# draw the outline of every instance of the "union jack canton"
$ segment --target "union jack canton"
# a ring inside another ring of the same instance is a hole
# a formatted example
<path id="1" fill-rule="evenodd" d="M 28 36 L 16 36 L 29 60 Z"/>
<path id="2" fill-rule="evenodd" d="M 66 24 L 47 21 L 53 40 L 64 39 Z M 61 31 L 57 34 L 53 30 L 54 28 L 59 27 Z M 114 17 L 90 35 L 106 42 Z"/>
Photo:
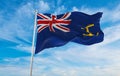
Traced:
<path id="1" fill-rule="evenodd" d="M 39 25 L 38 32 L 40 32 L 46 28 L 49 27 L 49 29 L 51 32 L 55 32 L 55 29 L 54 28 L 58 29 L 64 32 L 70 32 L 70 29 L 66 27 L 62 26 L 63 25 L 69 25 L 71 21 L 69 18 L 69 20 L 65 20 L 71 15 L 71 13 L 67 13 L 65 14 L 60 18 L 58 20 L 56 15 L 51 15 L 51 18 L 43 14 L 38 14 L 36 15 L 40 17 L 43 19 L 38 19 L 37 21 L 38 27 Z"/>

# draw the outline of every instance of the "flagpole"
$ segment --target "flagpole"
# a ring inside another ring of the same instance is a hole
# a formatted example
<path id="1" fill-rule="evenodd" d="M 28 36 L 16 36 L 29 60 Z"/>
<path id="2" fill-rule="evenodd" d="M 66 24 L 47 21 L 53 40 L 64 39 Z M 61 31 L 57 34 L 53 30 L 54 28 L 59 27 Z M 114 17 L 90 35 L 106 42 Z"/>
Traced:
<path id="1" fill-rule="evenodd" d="M 37 10 L 35 10 L 35 14 L 34 25 L 33 35 L 32 44 L 32 48 L 31 55 L 30 68 L 30 76 L 32 76 L 32 73 L 33 65 L 34 56 L 35 52 L 34 54 L 35 50 L 35 38 L 36 28 L 36 24 L 37 14 Z"/>

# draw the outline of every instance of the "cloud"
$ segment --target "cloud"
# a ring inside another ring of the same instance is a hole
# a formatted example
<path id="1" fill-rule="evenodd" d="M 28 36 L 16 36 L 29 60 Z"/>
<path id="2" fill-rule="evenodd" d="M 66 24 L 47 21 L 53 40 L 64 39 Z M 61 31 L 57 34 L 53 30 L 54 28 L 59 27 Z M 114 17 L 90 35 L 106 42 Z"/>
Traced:
<path id="1" fill-rule="evenodd" d="M 62 76 L 80 76 L 82 75 L 86 76 L 90 76 L 88 75 L 95 76 L 119 76 L 119 72 L 120 68 L 119 69 L 120 59 L 120 55 L 119 47 L 115 49 L 113 48 L 110 49 L 104 46 L 105 47 L 100 47 L 96 49 L 89 49 L 89 47 L 85 47 L 80 48 L 80 46 L 78 46 L 74 45 L 74 46 L 66 50 L 60 50 L 62 49 L 57 50 L 47 51 L 46 52 L 52 52 L 52 55 L 51 55 L 47 57 L 40 57 L 42 56 L 35 57 L 35 71 L 36 75 L 39 71 L 37 70 L 42 70 L 42 76 L 48 76 L 46 75 L 53 76 L 59 75 Z M 39 68 L 42 66 L 44 68 Z M 38 54 L 41 55 L 42 53 Z M 45 51 L 44 51 L 43 53 L 45 53 Z M 66 69 L 63 69 L 64 68 Z"/>
<path id="2" fill-rule="evenodd" d="M 23 75 L 28 76 L 29 75 L 28 71 L 30 71 L 24 67 L 12 66 L 9 66 L 5 67 L 0 67 L 0 72 L 1 70 L 0 75 L 5 76 L 25 76 Z"/>
<path id="3" fill-rule="evenodd" d="M 18 49 L 25 52 L 31 53 L 32 49 L 32 45 L 26 45 L 20 44 L 15 47 L 14 45 L 14 47 L 10 47 L 10 48 L 18 50 Z"/>
<path id="4" fill-rule="evenodd" d="M 54 13 L 54 14 L 58 14 L 56 15 L 64 13 L 66 9 L 65 6 L 61 5 L 63 6 L 58 7 Z"/>
<path id="5" fill-rule="evenodd" d="M 103 13 L 105 11 L 104 17 L 104 21 L 110 21 L 115 22 L 120 21 L 120 16 L 119 18 L 120 10 L 120 5 L 119 5 L 113 9 L 107 10 L 103 9 Z M 112 11 L 112 12 L 111 13 L 111 11 Z"/>
<path id="6" fill-rule="evenodd" d="M 45 76 L 49 76 L 47 75 L 52 76 L 58 76 L 56 75 L 63 76 L 69 76 L 67 75 L 72 76 L 90 76 L 88 75 L 97 76 L 119 76 L 119 71 L 120 69 L 114 66 L 115 67 L 111 67 L 109 66 L 105 68 L 95 67 L 71 67 L 73 68 L 69 67 L 65 67 L 67 68 L 63 67 L 61 67 L 57 68 L 57 67 L 53 69 L 52 67 L 51 70 L 46 71 L 42 71 L 46 68 L 42 66 L 37 68 L 40 68 L 38 69 L 34 69 L 33 72 L 33 76 L 40 76 L 38 75 Z M 23 67 L 21 67 L 15 66 L 17 67 L 11 66 L 13 67 L 7 66 L 9 67 L 0 68 L 0 75 L 5 76 L 8 76 L 8 74 L 6 75 L 6 72 L 9 72 L 9 76 L 25 76 L 23 75 L 28 76 L 29 74 L 29 70 L 27 66 L 27 68 Z M 62 68 L 66 68 L 64 69 Z"/>
<path id="7" fill-rule="evenodd" d="M 48 3 L 43 1 L 44 0 L 40 1 L 37 3 L 36 2 L 37 7 L 40 12 L 45 12 L 51 9 L 50 8 L 50 7 Z"/>
<path id="8" fill-rule="evenodd" d="M 74 6 L 72 9 L 74 11 L 79 11 L 79 9 L 78 8 Z"/>
<path id="9" fill-rule="evenodd" d="M 42 76 L 58 76 L 56 75 L 63 76 L 83 76 L 90 76 L 88 75 L 95 76 L 119 76 L 120 64 L 120 52 L 118 47 L 116 50 L 114 48 L 108 49 L 110 48 L 104 47 L 90 50 L 89 47 L 84 46 L 83 45 L 81 49 L 79 45 L 73 45 L 74 48 L 72 48 L 72 47 L 65 50 L 57 49 L 50 51 L 52 50 L 47 50 L 40 53 L 34 57 L 34 61 L 33 74 L 35 76 L 41 75 Z M 18 57 L 20 58 L 15 58 L 3 59 L 3 60 L 5 63 L 0 66 L 0 75 L 2 75 L 6 76 L 6 72 L 10 72 L 9 75 L 10 76 L 15 76 L 15 75 L 19 76 L 28 75 L 29 73 L 29 71 L 30 57 Z M 42 54 L 46 54 L 44 53 L 52 54 L 43 57 Z M 66 69 L 63 69 L 64 68 Z"/>
<path id="10" fill-rule="evenodd" d="M 30 45 L 31 47 L 32 41 L 33 28 L 34 24 L 34 10 L 35 10 L 32 2 L 28 2 L 26 3 L 18 8 L 18 9 L 15 10 L 15 12 L 11 12 L 9 13 L 10 15 L 9 19 L 8 17 L 9 21 L 8 19 L 7 21 L 5 17 L 7 16 L 0 15 L 0 17 L 3 19 L 0 19 L 1 22 L 0 23 L 1 24 L 2 24 L 1 28 L 0 29 L 0 39 L 9 41 L 18 45 L 11 47 L 12 48 L 16 48 L 16 49 L 20 48 L 21 50 L 25 50 L 29 49 Z M 35 4 L 40 8 L 38 9 L 42 12 L 44 12 L 50 9 L 48 3 L 43 1 L 39 1 L 38 3 Z M 4 11 L 3 9 L 0 13 L 4 13 Z M 21 45 L 22 43 L 22 47 L 20 47 Z"/>
<path id="11" fill-rule="evenodd" d="M 25 74 L 25 76 L 29 75 L 28 70 L 29 72 L 29 63 L 26 59 L 25 61 L 26 57 L 25 58 L 21 57 L 19 58 L 5 58 L 1 60 L 0 61 L 1 62 L 0 65 L 0 75 L 5 76 L 24 76 Z"/>
<path id="12" fill-rule="evenodd" d="M 24 41 L 30 43 L 31 43 L 32 34 L 33 30 L 34 20 L 34 7 L 32 2 L 29 2 L 25 4 L 17 9 L 16 8 L 16 13 L 15 11 L 13 15 L 13 12 L 10 12 L 11 16 L 10 20 L 5 20 L 3 17 L 1 21 L 4 20 L 4 23 L 2 23 L 2 27 L 0 29 L 0 36 L 1 34 L 0 38 L 10 41 L 18 43 L 20 43 Z M 35 4 L 40 4 L 37 6 L 41 8 L 38 8 L 41 10 L 39 11 L 44 11 L 49 10 L 49 7 L 47 3 L 43 1 L 38 1 L 40 2 Z M 5 11 L 3 9 L 3 11 L 1 13 Z M 1 14 L 0 17 L 2 17 Z M 4 31 L 4 35 L 3 33 Z"/>
<path id="13" fill-rule="evenodd" d="M 120 34 L 119 36 L 120 29 L 119 31 L 120 27 L 120 24 L 116 24 L 118 25 L 112 25 L 112 26 L 105 29 L 104 30 L 105 35 L 105 39 L 103 43 L 100 45 L 111 43 L 115 41 L 120 40 Z"/>
<path id="14" fill-rule="evenodd" d="M 26 38 L 30 37 L 30 33 L 25 31 L 31 30 L 30 26 L 29 28 L 28 25 L 30 23 L 25 22 L 26 20 L 24 19 L 28 19 L 33 15 L 31 14 L 33 9 L 31 7 L 33 6 L 29 3 L 23 6 L 18 9 L 17 10 L 15 14 L 11 16 L 14 16 L 9 19 L 11 20 L 4 21 L 6 22 L 2 24 L 4 25 L 0 28 L 0 36 L 1 34 L 0 38 L 10 41 L 18 43 L 22 43 L 22 41 L 24 41 L 30 43 L 30 41 Z"/>

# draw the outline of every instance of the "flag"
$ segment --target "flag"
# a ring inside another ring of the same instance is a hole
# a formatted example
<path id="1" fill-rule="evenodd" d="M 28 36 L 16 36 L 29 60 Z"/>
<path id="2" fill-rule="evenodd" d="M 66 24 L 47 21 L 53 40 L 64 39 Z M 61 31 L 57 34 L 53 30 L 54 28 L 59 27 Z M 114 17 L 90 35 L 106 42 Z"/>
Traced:
<path id="1" fill-rule="evenodd" d="M 38 13 L 37 16 L 37 38 L 36 43 L 35 54 L 36 54 L 41 51 L 45 49 L 50 48 L 62 46 L 71 41 L 72 42 L 73 42 L 85 45 L 89 45 L 101 42 L 103 41 L 104 33 L 101 31 L 100 26 L 100 19 L 102 16 L 102 12 L 99 12 L 95 14 L 91 15 L 86 14 L 81 12 L 69 12 L 67 13 L 58 15 L 54 15 L 45 13 L 45 14 Z"/>

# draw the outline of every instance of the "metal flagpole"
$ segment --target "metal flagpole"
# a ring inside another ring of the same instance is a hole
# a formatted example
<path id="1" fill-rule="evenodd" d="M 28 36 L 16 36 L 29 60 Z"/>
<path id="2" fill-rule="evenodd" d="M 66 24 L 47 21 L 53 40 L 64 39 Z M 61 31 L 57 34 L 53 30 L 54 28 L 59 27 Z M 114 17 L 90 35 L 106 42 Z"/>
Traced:
<path id="1" fill-rule="evenodd" d="M 35 14 L 34 25 L 33 35 L 32 44 L 31 59 L 30 64 L 30 76 L 32 76 L 33 63 L 34 58 L 34 54 L 35 50 L 34 52 L 35 48 L 35 45 L 34 47 L 35 43 L 35 38 L 36 26 L 37 13 L 37 10 L 35 10 Z"/>

